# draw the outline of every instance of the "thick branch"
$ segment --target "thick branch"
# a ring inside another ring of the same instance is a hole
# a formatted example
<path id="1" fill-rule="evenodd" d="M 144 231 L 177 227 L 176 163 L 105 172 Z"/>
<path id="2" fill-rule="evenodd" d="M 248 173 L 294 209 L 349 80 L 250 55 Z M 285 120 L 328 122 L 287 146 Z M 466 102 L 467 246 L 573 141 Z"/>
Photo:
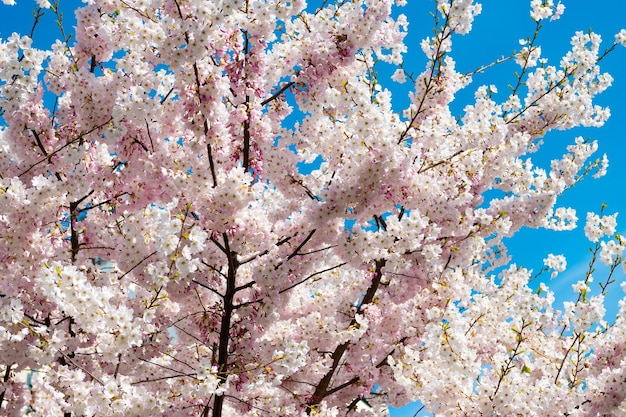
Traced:
<path id="1" fill-rule="evenodd" d="M 228 373 L 228 350 L 230 338 L 231 321 L 234 310 L 234 298 L 236 291 L 236 277 L 237 269 L 239 265 L 236 253 L 231 251 L 230 248 L 227 234 L 223 233 L 224 248 L 227 256 L 228 266 L 226 285 L 226 291 L 223 298 L 224 310 L 221 321 L 218 352 L 218 377 L 220 386 L 226 381 Z M 213 417 L 221 417 L 224 400 L 224 395 L 216 395 L 213 410 Z"/>
<path id="2" fill-rule="evenodd" d="M 338 346 L 331 355 L 332 361 L 331 367 L 317 385 L 307 405 L 307 412 L 309 415 L 318 404 L 326 397 L 337 391 L 355 383 L 351 380 L 334 388 L 330 388 L 332 379 L 334 375 L 339 368 L 340 361 L 350 345 L 349 341 Z M 382 277 L 382 269 L 387 261 L 383 260 L 377 260 L 375 274 L 369 287 L 359 307 L 359 313 L 364 306 L 372 302 L 380 285 Z M 357 321 L 353 318 L 349 326 L 357 325 Z"/>
<path id="3" fill-rule="evenodd" d="M 75 225 L 78 220 L 78 216 L 80 212 L 78 208 L 79 204 L 80 204 L 92 194 L 93 194 L 95 190 L 91 190 L 90 192 L 78 200 L 70 203 L 70 227 L 71 257 L 71 261 L 74 262 L 79 251 L 80 245 L 77 232 L 75 228 Z"/>

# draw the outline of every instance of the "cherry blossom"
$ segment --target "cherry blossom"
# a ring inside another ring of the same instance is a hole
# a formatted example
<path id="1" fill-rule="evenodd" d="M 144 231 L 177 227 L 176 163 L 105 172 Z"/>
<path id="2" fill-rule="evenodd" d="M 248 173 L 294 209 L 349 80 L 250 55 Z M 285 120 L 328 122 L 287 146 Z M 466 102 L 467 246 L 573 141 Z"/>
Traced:
<path id="1" fill-rule="evenodd" d="M 562 255 L 549 254 L 547 258 L 544 261 L 544 265 L 549 268 L 553 270 L 552 275 L 551 273 L 551 278 L 555 278 L 559 273 L 565 271 L 567 264 L 566 258 Z"/>
<path id="2" fill-rule="evenodd" d="M 538 30 L 507 58 L 519 66 L 510 86 L 480 85 L 456 69 L 455 40 L 470 31 L 483 6 L 473 0 L 437 0 L 433 5 L 433 32 L 423 41 L 407 36 L 406 0 L 307 1 L 197 0 L 90 0 L 76 10 L 78 24 L 71 36 L 65 27 L 49 51 L 35 48 L 31 37 L 16 33 L 0 41 L 0 350 L 0 409 L 3 415 L 128 416 L 301 416 L 388 415 L 388 408 L 420 400 L 428 412 L 444 415 L 618 415 L 625 414 L 626 302 L 622 298 L 618 317 L 607 317 L 606 301 L 626 244 L 617 232 L 617 213 L 587 213 L 584 232 L 591 245 L 591 264 L 567 286 L 572 300 L 557 306 L 552 283 L 559 284 L 569 272 L 564 255 L 549 254 L 538 272 L 520 265 L 507 253 L 508 238 L 525 228 L 574 230 L 579 216 L 574 207 L 561 206 L 559 196 L 582 180 L 605 175 L 609 163 L 595 140 L 572 136 L 560 155 L 547 163 L 538 158 L 550 131 L 603 125 L 611 113 L 595 100 L 614 80 L 599 67 L 625 38 L 622 30 L 607 47 L 594 32 L 576 32 L 561 60 L 543 56 L 536 33 L 566 10 L 560 2 L 530 1 L 530 15 Z M 463 89 L 473 93 L 458 115 L 452 104 Z M 36 2 L 63 24 L 58 4 L 40 0 Z M 390 87 L 402 83 L 409 100 L 403 109 Z M 417 67 L 404 58 L 410 46 L 421 53 Z M 549 283 L 534 281 L 546 271 L 555 279 Z"/>

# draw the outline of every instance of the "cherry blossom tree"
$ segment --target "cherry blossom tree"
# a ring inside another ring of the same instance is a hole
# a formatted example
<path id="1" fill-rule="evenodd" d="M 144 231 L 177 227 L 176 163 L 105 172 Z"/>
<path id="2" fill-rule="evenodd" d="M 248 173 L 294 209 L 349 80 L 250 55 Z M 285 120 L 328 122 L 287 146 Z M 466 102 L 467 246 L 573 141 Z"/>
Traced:
<path id="1" fill-rule="evenodd" d="M 603 125 L 609 112 L 592 101 L 613 80 L 598 65 L 619 43 L 626 44 L 626 30 L 604 47 L 595 33 L 575 33 L 568 53 L 556 64 L 543 58 L 535 32 L 511 58 L 520 68 L 506 100 L 496 102 L 494 86 L 472 85 L 472 75 L 456 72 L 452 40 L 469 32 L 481 6 L 470 0 L 436 0 L 433 36 L 421 41 L 422 65 L 411 69 L 405 64 L 407 19 L 402 13 L 406 1 L 370 0 L 307 2 L 303 0 L 91 0 L 76 11 L 78 24 L 72 37 L 63 28 L 58 4 L 39 0 L 40 11 L 58 15 L 62 31 L 50 51 L 33 48 L 31 37 L 15 34 L 0 42 L 0 103 L 4 125 L 0 131 L 0 380 L 0 407 L 4 416 L 291 416 L 386 415 L 388 405 L 400 406 L 418 400 L 431 412 L 443 415 L 564 416 L 626 414 L 626 303 L 621 302 L 618 318 L 605 318 L 604 296 L 621 261 L 625 243 L 616 232 L 616 216 L 608 213 L 588 214 L 585 229 L 594 255 L 587 274 L 574 287 L 578 298 L 558 308 L 547 284 L 531 289 L 530 282 L 541 273 L 556 275 L 566 269 L 565 257 L 552 253 L 539 273 L 518 267 L 507 257 L 504 239 L 525 227 L 567 230 L 576 227 L 576 210 L 558 205 L 557 197 L 587 175 L 602 176 L 609 162 L 595 155 L 596 142 L 576 138 L 548 168 L 531 163 L 548 131 Z M 530 14 L 538 28 L 564 13 L 564 7 L 549 0 L 532 0 Z M 410 106 L 396 110 L 387 83 L 402 82 L 410 93 Z M 449 105 L 462 88 L 476 91 L 459 118 Z M 610 266 L 599 294 L 590 295 L 595 262 Z M 380 61 L 396 67 L 391 81 L 376 75 Z"/>

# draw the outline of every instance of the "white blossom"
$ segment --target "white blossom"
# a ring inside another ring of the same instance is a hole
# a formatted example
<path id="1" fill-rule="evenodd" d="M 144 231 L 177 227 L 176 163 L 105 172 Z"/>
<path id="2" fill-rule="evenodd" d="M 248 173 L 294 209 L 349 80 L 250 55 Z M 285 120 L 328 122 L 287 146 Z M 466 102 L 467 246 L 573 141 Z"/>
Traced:
<path id="1" fill-rule="evenodd" d="M 553 270 L 552 275 L 551 273 L 551 278 L 555 278 L 559 273 L 565 271 L 567 264 L 566 259 L 563 255 L 559 255 L 549 254 L 547 258 L 543 260 L 545 266 Z"/>

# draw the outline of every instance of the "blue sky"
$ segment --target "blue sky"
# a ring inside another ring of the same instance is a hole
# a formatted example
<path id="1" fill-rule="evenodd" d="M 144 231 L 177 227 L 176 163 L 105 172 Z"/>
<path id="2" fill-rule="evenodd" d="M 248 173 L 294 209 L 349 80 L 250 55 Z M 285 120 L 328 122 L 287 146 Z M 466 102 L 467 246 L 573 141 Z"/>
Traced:
<path id="1" fill-rule="evenodd" d="M 559 157 L 577 135 L 599 140 L 599 156 L 606 152 L 611 163 L 607 176 L 600 179 L 589 178 L 566 192 L 560 201 L 560 206 L 572 206 L 578 210 L 579 228 L 570 232 L 551 232 L 525 229 L 509 241 L 510 252 L 516 264 L 539 270 L 547 253 L 566 254 L 568 261 L 568 271 L 549 283 L 557 292 L 557 303 L 573 297 L 571 284 L 583 278 L 589 258 L 588 246 L 583 231 L 585 215 L 588 211 L 598 212 L 602 203 L 607 204 L 606 213 L 622 212 L 622 226 L 619 230 L 626 231 L 626 198 L 624 194 L 624 159 L 626 155 L 626 48 L 619 48 L 602 62 L 602 68 L 614 77 L 614 86 L 597 98 L 597 104 L 610 106 L 612 115 L 605 127 L 580 129 L 564 132 L 551 132 L 546 137 L 544 149 L 534 157 L 536 164 L 548 167 L 550 159 Z M 518 39 L 532 36 L 536 24 L 529 17 L 529 0 L 483 0 L 483 13 L 475 19 L 473 31 L 468 36 L 455 36 L 452 55 L 457 62 L 457 69 L 462 72 L 470 71 L 521 48 Z M 553 22 L 546 22 L 539 35 L 538 44 L 542 46 L 542 55 L 555 64 L 569 48 L 569 40 L 575 31 L 591 29 L 601 35 L 607 47 L 612 43 L 614 34 L 626 25 L 626 0 L 606 0 L 602 2 L 575 0 L 563 0 L 566 10 L 562 18 Z M 429 14 L 434 8 L 434 1 L 414 0 L 401 11 L 409 16 L 410 25 L 407 40 L 410 44 L 407 59 L 418 73 L 425 63 L 419 47 L 419 40 L 432 34 L 432 19 Z M 516 81 L 513 74 L 518 68 L 513 62 L 501 65 L 475 77 L 474 82 L 467 90 L 458 95 L 452 106 L 458 111 L 468 104 L 476 88 L 482 84 L 495 84 L 500 91 L 494 98 L 503 100 L 508 93 L 507 85 Z M 19 5 L 10 7 L 0 4 L 0 38 L 6 39 L 14 31 L 26 34 L 30 32 L 35 1 L 30 0 L 17 0 Z M 37 47 L 48 48 L 59 35 L 53 14 L 48 10 L 35 31 L 34 43 Z M 78 0 L 62 0 L 61 8 L 67 30 L 76 24 L 72 10 L 81 4 Z M 405 100 L 407 84 L 403 85 L 382 81 L 401 103 Z M 615 314 L 617 301 L 623 294 L 615 284 L 607 300 L 609 313 Z M 413 416 L 419 408 L 419 403 L 397 410 L 392 410 L 392 417 Z M 617 278 L 619 283 L 625 279 L 621 270 Z M 598 283 L 602 271 L 596 273 Z"/>

